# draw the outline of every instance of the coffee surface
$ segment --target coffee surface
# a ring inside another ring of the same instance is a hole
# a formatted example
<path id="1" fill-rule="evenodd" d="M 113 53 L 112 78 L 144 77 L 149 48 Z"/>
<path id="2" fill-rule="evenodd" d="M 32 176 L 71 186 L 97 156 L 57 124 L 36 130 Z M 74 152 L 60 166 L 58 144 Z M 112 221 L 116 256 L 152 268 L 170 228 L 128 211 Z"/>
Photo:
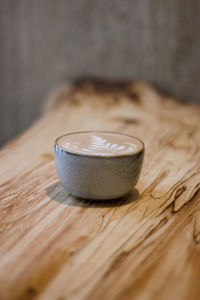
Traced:
<path id="1" fill-rule="evenodd" d="M 75 133 L 63 136 L 57 139 L 56 144 L 65 150 L 73 153 L 98 156 L 114 156 L 125 155 L 134 153 L 138 152 L 143 149 L 143 144 L 136 138 L 129 136 L 121 134 L 104 132 L 82 132 L 78 133 Z"/>

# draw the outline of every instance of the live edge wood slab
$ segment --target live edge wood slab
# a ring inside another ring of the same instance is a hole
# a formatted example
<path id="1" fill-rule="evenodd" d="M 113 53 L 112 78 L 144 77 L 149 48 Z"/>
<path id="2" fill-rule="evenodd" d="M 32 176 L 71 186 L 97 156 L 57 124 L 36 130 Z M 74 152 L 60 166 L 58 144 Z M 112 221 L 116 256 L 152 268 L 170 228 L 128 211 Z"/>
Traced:
<path id="1" fill-rule="evenodd" d="M 31 299 L 56 300 L 72 299 L 83 300 L 142 300 L 157 299 L 196 300 L 200 298 L 200 196 L 198 192 L 200 188 L 200 107 L 194 105 L 182 103 L 159 93 L 147 83 L 138 82 L 128 83 L 81 81 L 61 87 L 48 100 L 42 117 L 27 131 L 6 145 L 0 152 L 1 207 L 0 222 L 0 300 L 14 299 L 18 300 Z M 62 188 L 56 173 L 53 154 L 53 144 L 56 137 L 65 133 L 82 130 L 104 130 L 115 131 L 137 136 L 145 142 L 146 148 L 145 161 L 139 182 L 129 197 L 109 202 L 100 202 L 86 201 L 72 197 Z"/>

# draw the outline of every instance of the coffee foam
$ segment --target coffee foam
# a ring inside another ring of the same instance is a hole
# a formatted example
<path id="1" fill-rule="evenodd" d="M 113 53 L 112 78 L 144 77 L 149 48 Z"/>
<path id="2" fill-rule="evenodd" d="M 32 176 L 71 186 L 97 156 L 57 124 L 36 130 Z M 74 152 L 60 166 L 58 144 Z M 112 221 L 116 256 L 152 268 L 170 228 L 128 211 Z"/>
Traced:
<path id="1" fill-rule="evenodd" d="M 92 156 L 114 156 L 129 155 L 138 152 L 143 149 L 143 145 L 141 141 L 133 137 L 121 134 L 104 132 L 82 132 L 76 133 L 66 135 L 58 138 L 56 142 L 58 146 L 67 151 L 74 153 Z"/>

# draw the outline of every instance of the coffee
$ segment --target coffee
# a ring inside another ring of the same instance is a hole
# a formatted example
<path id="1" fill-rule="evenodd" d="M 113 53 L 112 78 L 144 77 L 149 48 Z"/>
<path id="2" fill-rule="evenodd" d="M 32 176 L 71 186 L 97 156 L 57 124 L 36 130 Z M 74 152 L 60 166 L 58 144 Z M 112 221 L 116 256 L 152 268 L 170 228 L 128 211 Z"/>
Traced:
<path id="1" fill-rule="evenodd" d="M 139 140 L 131 136 L 116 133 L 102 132 L 80 132 L 66 135 L 59 138 L 56 140 L 57 145 L 63 149 L 72 153 L 87 155 L 96 156 L 117 156 L 130 155 L 138 152 L 143 149 L 143 143 Z"/>

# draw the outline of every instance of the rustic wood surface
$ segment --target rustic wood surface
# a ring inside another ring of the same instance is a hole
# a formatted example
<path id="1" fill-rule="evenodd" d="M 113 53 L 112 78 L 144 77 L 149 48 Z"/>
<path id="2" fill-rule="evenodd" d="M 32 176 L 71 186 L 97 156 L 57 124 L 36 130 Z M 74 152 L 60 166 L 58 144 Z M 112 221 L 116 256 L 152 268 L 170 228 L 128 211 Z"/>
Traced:
<path id="1" fill-rule="evenodd" d="M 62 300 L 66 299 L 89 300 L 126 300 L 167 299 L 195 300 L 200 299 L 200 287 L 199 283 L 200 273 L 200 198 L 198 192 L 200 188 L 200 107 L 194 105 L 179 103 L 175 100 L 160 94 L 146 83 L 138 82 L 132 83 L 79 82 L 67 85 L 55 92 L 48 100 L 42 117 L 28 130 L 5 146 L 0 153 L 1 179 L 0 206 L 1 210 L 0 227 L 0 300 L 14 299 L 21 300 L 25 299 Z M 105 130 L 121 132 L 137 136 L 145 142 L 146 148 L 145 160 L 141 177 L 138 184 L 129 197 L 109 202 L 96 202 L 83 200 L 72 197 L 63 189 L 56 174 L 53 155 L 53 144 L 56 137 L 64 133 L 81 130 Z"/>

